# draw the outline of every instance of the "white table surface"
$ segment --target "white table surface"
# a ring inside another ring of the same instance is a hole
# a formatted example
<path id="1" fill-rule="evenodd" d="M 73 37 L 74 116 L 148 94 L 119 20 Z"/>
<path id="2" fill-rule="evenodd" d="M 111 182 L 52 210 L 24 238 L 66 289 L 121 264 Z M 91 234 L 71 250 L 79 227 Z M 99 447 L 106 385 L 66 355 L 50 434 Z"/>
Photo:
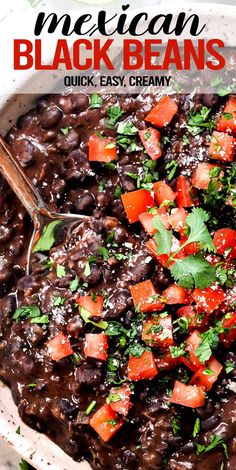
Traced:
<path id="1" fill-rule="evenodd" d="M 67 10 L 74 9 L 83 8 L 83 2 L 75 0 L 8 0 L 7 2 L 1 2 L 0 20 L 6 16 L 11 14 L 11 11 L 20 10 L 24 8 L 28 3 L 34 4 L 38 1 L 38 5 L 42 6 L 46 5 L 51 7 L 53 12 L 53 8 L 62 8 L 66 6 Z M 4 442 L 0 440 L 0 470 L 19 470 L 19 457 L 15 451 L 11 448 Z M 131 0 L 128 2 L 136 8 L 142 7 L 148 4 L 148 6 L 155 5 L 163 3 L 167 3 L 166 0 L 144 0 Z M 235 0 L 220 0 L 222 1 L 214 0 L 192 0 L 198 3 L 213 3 L 230 4 L 235 5 Z M 107 8 L 111 9 L 116 9 L 121 4 L 126 2 L 119 0 L 115 0 L 108 5 L 107 4 Z M 188 3 L 188 0 L 181 0 L 181 4 Z M 84 0 L 84 4 L 87 2 Z"/>

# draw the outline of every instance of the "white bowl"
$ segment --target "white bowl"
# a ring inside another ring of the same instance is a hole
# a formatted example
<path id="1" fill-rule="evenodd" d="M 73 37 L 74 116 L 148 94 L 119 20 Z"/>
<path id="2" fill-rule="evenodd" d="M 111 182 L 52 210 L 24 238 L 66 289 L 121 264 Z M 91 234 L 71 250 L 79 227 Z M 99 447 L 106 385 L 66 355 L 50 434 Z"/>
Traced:
<path id="1" fill-rule="evenodd" d="M 14 448 L 19 454 L 23 458 L 28 461 L 38 470 L 44 470 L 48 468 L 51 470 L 87 470 L 91 468 L 87 462 L 75 462 L 55 444 L 44 435 L 37 432 L 25 425 L 20 418 L 18 414 L 17 409 L 13 402 L 9 389 L 0 382 L 0 436 Z M 144 8 L 149 14 L 168 11 L 174 14 L 182 10 L 187 11 L 201 15 L 202 21 L 214 23 L 215 37 L 224 37 L 225 41 L 228 42 L 235 37 L 236 6 L 219 5 L 206 3 L 193 3 L 185 4 L 180 7 L 174 2 L 156 7 Z M 34 105 L 34 100 L 35 96 L 32 94 L 15 94 L 15 90 L 25 90 L 28 80 L 28 72 L 22 75 L 17 83 L 8 81 L 6 76 L 4 92 L 0 97 L 0 107 L 1 111 L 0 124 L 0 133 L 4 134 L 21 114 L 25 113 L 28 109 Z M 37 72 L 30 78 L 37 81 Z M 20 435 L 15 432 L 20 425 Z"/>

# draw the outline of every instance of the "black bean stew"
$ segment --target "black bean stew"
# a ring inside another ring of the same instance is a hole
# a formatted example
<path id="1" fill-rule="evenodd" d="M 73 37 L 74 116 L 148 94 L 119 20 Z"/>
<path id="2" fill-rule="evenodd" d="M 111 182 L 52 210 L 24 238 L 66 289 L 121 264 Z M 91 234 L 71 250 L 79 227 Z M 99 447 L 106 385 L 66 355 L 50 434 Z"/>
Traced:
<path id="1" fill-rule="evenodd" d="M 221 98 L 217 95 L 126 95 L 122 96 L 73 94 L 41 97 L 34 109 L 19 118 L 17 124 L 7 133 L 7 140 L 17 158 L 50 208 L 57 211 L 90 215 L 86 222 L 64 233 L 58 226 L 44 233 L 35 251 L 31 275 L 25 275 L 25 257 L 32 230 L 31 220 L 4 180 L 0 178 L 0 286 L 1 302 L 0 331 L 0 376 L 10 386 L 21 417 L 30 426 L 46 434 L 76 460 L 87 459 L 94 469 L 111 469 L 232 470 L 236 468 L 236 375 L 234 342 L 236 338 L 235 281 L 234 259 L 236 255 L 235 206 L 235 168 L 236 99 L 232 94 Z"/>

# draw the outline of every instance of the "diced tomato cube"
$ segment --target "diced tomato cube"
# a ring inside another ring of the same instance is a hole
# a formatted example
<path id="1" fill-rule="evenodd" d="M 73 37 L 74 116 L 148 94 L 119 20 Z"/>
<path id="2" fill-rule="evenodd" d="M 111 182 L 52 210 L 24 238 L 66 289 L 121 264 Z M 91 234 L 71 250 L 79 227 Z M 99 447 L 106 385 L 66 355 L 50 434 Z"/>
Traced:
<path id="1" fill-rule="evenodd" d="M 170 305 L 175 304 L 188 304 L 189 302 L 189 294 L 188 290 L 176 284 L 172 284 L 166 289 L 162 292 L 162 296 L 164 300 L 165 298 L 165 303 Z"/>
<path id="2" fill-rule="evenodd" d="M 74 352 L 70 344 L 70 342 L 67 336 L 62 332 L 61 332 L 47 342 L 47 346 L 48 352 L 50 356 L 53 360 L 58 361 L 65 357 L 66 357 L 74 353 Z"/>
<path id="3" fill-rule="evenodd" d="M 156 233 L 157 229 L 155 229 L 153 222 L 154 217 L 159 216 L 161 220 L 167 229 L 170 227 L 169 220 L 169 215 L 165 208 L 161 206 L 161 208 L 156 209 L 156 213 L 145 212 L 140 215 L 139 219 L 145 230 L 150 236 L 154 235 Z"/>
<path id="4" fill-rule="evenodd" d="M 206 366 L 207 367 L 201 367 L 194 375 L 190 381 L 191 385 L 199 385 L 205 388 L 207 391 L 211 389 L 213 385 L 216 381 L 219 375 L 223 368 L 223 366 L 218 362 L 214 356 L 210 356 L 212 357 L 207 361 Z"/>
<path id="5" fill-rule="evenodd" d="M 233 161 L 234 157 L 235 149 L 235 141 L 234 137 L 231 136 L 222 132 L 214 131 L 211 137 L 211 140 L 209 149 L 208 154 L 210 158 L 226 161 Z"/>
<path id="6" fill-rule="evenodd" d="M 185 222 L 188 215 L 188 213 L 185 209 L 181 207 L 182 208 L 176 208 L 172 209 L 170 214 L 169 216 L 169 220 L 170 224 L 173 229 L 174 230 L 178 232 L 182 235 L 184 235 Z"/>
<path id="7" fill-rule="evenodd" d="M 147 250 L 162 266 L 170 268 L 172 267 L 175 261 L 168 262 L 169 258 L 168 255 L 164 254 L 158 254 L 157 251 L 157 245 L 154 239 L 150 239 L 146 244 L 146 248 Z M 171 254 L 172 254 L 176 251 L 177 251 L 180 246 L 180 242 L 177 238 L 173 237 L 173 242 L 171 250 Z M 181 259 L 185 257 L 186 255 L 183 249 L 176 255 L 176 259 Z"/>
<path id="8" fill-rule="evenodd" d="M 148 154 L 151 158 L 152 160 L 156 160 L 161 157 L 162 151 L 160 143 L 161 139 L 160 131 L 151 127 L 146 129 L 139 131 L 139 135 L 143 145 Z"/>
<path id="9" fill-rule="evenodd" d="M 192 185 L 196 188 L 203 190 L 206 190 L 208 187 L 211 179 L 210 175 L 212 170 L 215 168 L 219 168 L 218 165 L 207 163 L 199 163 L 195 171 L 193 172 L 192 177 Z M 221 172 L 221 176 L 223 176 L 223 172 Z"/>
<path id="10" fill-rule="evenodd" d="M 89 137 L 88 145 L 89 149 L 89 161 L 108 162 L 110 162 L 117 159 L 118 158 L 116 142 L 115 138 L 109 137 L 104 138 L 99 136 L 95 134 L 94 134 Z"/>
<path id="11" fill-rule="evenodd" d="M 129 192 L 121 195 L 122 202 L 124 206 L 125 212 L 126 210 L 126 215 L 130 223 L 136 222 L 139 220 L 139 216 L 149 208 L 155 206 L 155 203 L 149 191 L 144 189 L 140 189 L 135 191 Z"/>
<path id="12" fill-rule="evenodd" d="M 176 195 L 175 193 L 168 184 L 163 181 L 159 181 L 155 183 L 154 182 L 153 188 L 155 199 L 158 205 L 160 205 L 165 202 L 173 202 L 175 199 Z"/>
<path id="13" fill-rule="evenodd" d="M 185 317 L 188 321 L 188 327 L 189 329 L 199 327 L 205 325 L 205 318 L 204 314 L 199 313 L 195 307 L 190 305 L 179 308 L 176 312 L 177 316 L 181 318 L 181 317 Z"/>
<path id="14" fill-rule="evenodd" d="M 131 392 L 130 388 L 128 384 L 124 384 L 119 388 L 111 388 L 108 400 L 110 396 L 110 398 L 109 402 L 111 408 L 116 412 L 126 417 L 131 407 L 130 399 L 131 393 Z M 120 397 L 119 399 L 117 398 Z"/>
<path id="15" fill-rule="evenodd" d="M 152 123 L 154 125 L 161 128 L 169 124 L 173 117 L 177 112 L 178 111 L 178 107 L 174 100 L 172 100 L 169 96 L 165 96 L 160 99 L 160 100 L 156 105 L 149 113 L 146 117 L 145 120 Z"/>
<path id="16" fill-rule="evenodd" d="M 194 242 L 190 243 L 188 243 L 184 248 L 185 253 L 188 255 L 192 255 L 198 253 L 200 251 L 200 247 L 198 243 Z M 187 238 L 186 236 L 185 236 L 181 238 L 181 245 L 186 242 Z"/>
<path id="17" fill-rule="evenodd" d="M 130 290 L 135 307 L 141 312 L 150 312 L 163 310 L 164 304 L 159 300 L 159 296 L 151 280 L 147 280 L 132 286 L 130 286 Z"/>
<path id="18" fill-rule="evenodd" d="M 94 429 L 104 442 L 108 442 L 116 433 L 122 426 L 124 424 L 122 420 L 119 416 L 108 404 L 104 404 L 92 417 L 89 422 L 90 426 Z"/>
<path id="19" fill-rule="evenodd" d="M 84 309 L 88 312 L 90 313 L 90 317 L 102 317 L 103 309 L 103 302 L 104 300 L 102 296 L 95 296 L 94 301 L 90 294 L 85 296 L 81 296 L 77 298 L 77 302 L 79 306 L 79 307 Z"/>
<path id="20" fill-rule="evenodd" d="M 168 348 L 167 350 L 163 350 L 163 351 L 160 356 L 156 358 L 156 362 L 158 369 L 168 370 L 174 368 L 180 362 L 179 358 L 174 358 L 172 357 L 170 352 Z"/>
<path id="21" fill-rule="evenodd" d="M 96 333 L 89 333 L 85 335 L 85 343 L 84 350 L 85 356 L 94 358 L 99 360 L 106 361 L 106 360 L 108 356 L 107 349 L 108 351 L 108 346 L 107 335 L 104 333 L 94 334 Z"/>
<path id="22" fill-rule="evenodd" d="M 137 381 L 146 379 L 152 379 L 156 376 L 158 372 L 153 354 L 151 351 L 144 351 L 142 355 L 140 357 L 130 356 L 128 364 L 128 376 L 129 380 L 133 381 Z"/>
<path id="23" fill-rule="evenodd" d="M 153 345 L 163 347 L 167 347 L 173 344 L 172 320 L 171 314 L 163 318 L 155 316 L 150 318 L 149 320 L 144 323 L 142 333 L 142 340 L 147 343 L 151 346 Z"/>
<path id="24" fill-rule="evenodd" d="M 213 240 L 217 253 L 221 255 L 226 255 L 227 252 L 227 257 L 228 259 L 232 259 L 236 258 L 236 231 L 232 229 L 228 228 L 224 228 L 217 230 L 214 235 Z"/>
<path id="25" fill-rule="evenodd" d="M 139 215 L 139 219 L 145 231 L 151 236 L 155 234 L 156 232 L 156 230 L 153 223 L 153 219 L 157 215 L 149 212 L 145 212 Z"/>
<path id="26" fill-rule="evenodd" d="M 221 116 L 217 123 L 217 131 L 231 133 L 236 133 L 236 98 L 231 97 L 227 103 Z"/>
<path id="27" fill-rule="evenodd" d="M 203 406 L 205 402 L 205 397 L 204 390 L 201 386 L 191 385 L 187 385 L 183 383 L 176 380 L 172 394 L 169 399 L 170 402 L 184 406 L 193 408 L 197 408 Z"/>
<path id="28" fill-rule="evenodd" d="M 198 357 L 197 357 L 195 353 L 201 342 L 201 339 L 199 331 L 195 330 L 195 331 L 191 333 L 191 335 L 187 338 L 186 347 L 186 351 L 188 351 L 188 359 L 190 363 L 191 364 L 195 367 L 197 368 L 202 367 L 202 364 Z"/>
<path id="29" fill-rule="evenodd" d="M 220 341 L 223 342 L 225 347 L 229 347 L 235 340 L 236 342 L 236 312 L 231 312 L 233 313 L 228 313 L 225 317 L 223 321 L 223 326 L 226 330 L 225 332 L 220 335 Z"/>
<path id="30" fill-rule="evenodd" d="M 192 294 L 192 298 L 196 303 L 198 307 L 204 311 L 209 314 L 211 313 L 221 305 L 225 298 L 225 294 L 223 290 L 219 285 L 215 284 L 214 285 L 202 290 L 198 288 L 194 290 Z"/>
<path id="31" fill-rule="evenodd" d="M 180 175 L 177 180 L 176 189 L 176 204 L 180 207 L 192 207 L 198 205 L 199 203 L 197 196 L 196 189 L 192 187 L 190 182 L 188 178 L 183 175 Z"/>

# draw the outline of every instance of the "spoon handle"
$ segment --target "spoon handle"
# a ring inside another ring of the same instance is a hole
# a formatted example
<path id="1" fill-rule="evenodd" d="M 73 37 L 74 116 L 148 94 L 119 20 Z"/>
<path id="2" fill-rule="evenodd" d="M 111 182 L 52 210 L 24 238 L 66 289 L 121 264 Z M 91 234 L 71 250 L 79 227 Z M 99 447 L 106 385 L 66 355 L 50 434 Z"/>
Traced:
<path id="1" fill-rule="evenodd" d="M 42 209 L 46 209 L 45 205 L 42 199 L 36 190 L 31 183 L 29 179 L 23 171 L 21 167 L 13 155 L 10 149 L 4 139 L 0 135 L 0 171 L 3 176 L 6 180 L 11 188 L 20 200 L 30 215 L 33 220 L 34 220 L 38 212 Z"/>

